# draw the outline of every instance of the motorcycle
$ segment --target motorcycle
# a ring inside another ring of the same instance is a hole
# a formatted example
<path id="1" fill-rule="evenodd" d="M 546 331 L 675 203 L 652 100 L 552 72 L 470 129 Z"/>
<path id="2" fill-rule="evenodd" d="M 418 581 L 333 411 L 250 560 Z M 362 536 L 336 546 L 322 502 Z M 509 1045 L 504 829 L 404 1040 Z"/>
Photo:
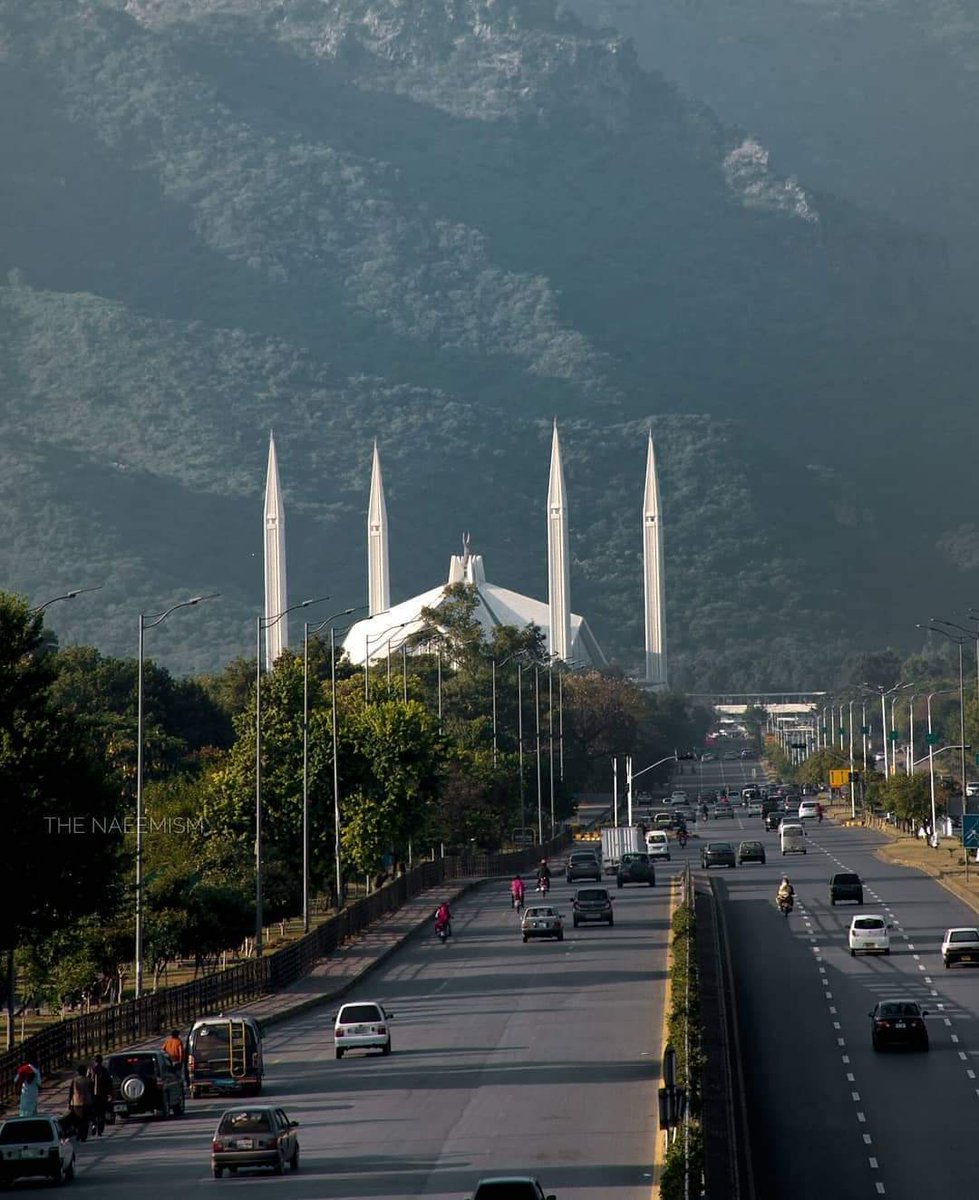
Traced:
<path id="1" fill-rule="evenodd" d="M 543 876 L 538 879 L 537 886 L 537 891 L 541 893 L 545 897 L 549 891 L 550 883 L 549 877 Z"/>
<path id="2" fill-rule="evenodd" d="M 679 845 L 681 849 L 685 849 L 688 841 L 688 835 L 685 829 L 678 832 L 677 839 Z"/>
<path id="3" fill-rule="evenodd" d="M 444 943 L 451 934 L 451 926 L 450 922 L 436 920 L 435 925 L 435 932 L 440 941 Z"/>
<path id="4" fill-rule="evenodd" d="M 512 907 L 516 910 L 517 913 L 520 913 L 524 905 L 524 898 L 522 893 L 513 893 L 511 896 Z"/>
<path id="5" fill-rule="evenodd" d="M 794 904 L 793 896 L 790 895 L 786 896 L 777 896 L 777 904 L 780 912 L 787 918 L 792 911 Z"/>

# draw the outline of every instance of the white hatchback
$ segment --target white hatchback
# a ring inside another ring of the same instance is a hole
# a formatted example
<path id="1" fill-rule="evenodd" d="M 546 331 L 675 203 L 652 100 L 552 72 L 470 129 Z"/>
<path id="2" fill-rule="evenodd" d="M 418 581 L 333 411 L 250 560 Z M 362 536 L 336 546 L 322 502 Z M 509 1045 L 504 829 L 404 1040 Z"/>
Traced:
<path id="1" fill-rule="evenodd" d="M 819 805 L 818 801 L 811 799 L 804 799 L 800 802 L 798 816 L 800 820 L 813 819 L 818 819 Z"/>
<path id="2" fill-rule="evenodd" d="M 892 927 L 881 914 L 859 914 L 852 918 L 848 935 L 848 943 L 851 956 L 855 956 L 857 952 L 890 954 L 890 944 L 889 931 Z"/>
<path id="3" fill-rule="evenodd" d="M 336 1058 L 341 1059 L 347 1050 L 377 1048 L 385 1055 L 391 1054 L 391 1042 L 390 1023 L 394 1014 L 386 1011 L 380 1003 L 369 1001 L 345 1003 L 340 1009 L 335 1019 L 334 1032 Z"/>

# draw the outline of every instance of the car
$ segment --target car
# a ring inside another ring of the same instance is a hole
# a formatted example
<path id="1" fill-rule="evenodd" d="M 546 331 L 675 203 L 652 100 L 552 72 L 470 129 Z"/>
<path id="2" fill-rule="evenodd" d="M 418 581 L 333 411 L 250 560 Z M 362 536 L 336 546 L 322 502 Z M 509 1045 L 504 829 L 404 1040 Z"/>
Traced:
<path id="1" fill-rule="evenodd" d="M 762 808 L 762 802 L 759 800 L 752 800 L 747 803 L 745 816 L 750 817 L 760 817 L 763 815 Z"/>
<path id="2" fill-rule="evenodd" d="M 606 888 L 578 888 L 572 900 L 573 914 L 573 924 L 576 929 L 581 923 L 592 922 L 607 923 L 610 928 L 614 925 L 614 918 L 611 898 Z"/>
<path id="3" fill-rule="evenodd" d="M 721 799 L 716 804 L 713 810 L 712 819 L 724 819 L 733 817 L 733 811 L 730 802 L 726 799 Z"/>
<path id="4" fill-rule="evenodd" d="M 701 867 L 708 870 L 711 866 L 725 866 L 734 868 L 737 864 L 735 851 L 731 842 L 708 842 L 704 847 L 701 853 Z"/>
<path id="5" fill-rule="evenodd" d="M 851 956 L 855 956 L 857 952 L 890 954 L 890 944 L 889 931 L 891 927 L 882 915 L 865 913 L 856 915 L 852 918 L 848 933 L 848 944 Z"/>
<path id="6" fill-rule="evenodd" d="M 777 831 L 785 814 L 777 809 L 773 809 L 764 816 L 764 826 L 766 831 Z"/>
<path id="7" fill-rule="evenodd" d="M 755 751 L 751 749 L 743 749 L 740 753 L 740 758 L 745 761 L 754 760 L 757 756 Z"/>
<path id="8" fill-rule="evenodd" d="M 538 1179 L 530 1177 L 505 1177 L 489 1178 L 479 1181 L 471 1200 L 557 1200 L 556 1196 L 545 1194 Z"/>
<path id="9" fill-rule="evenodd" d="M 928 1016 L 928 1010 L 922 1008 L 916 1001 L 909 999 L 893 999 L 878 1002 L 869 1014 L 872 1022 L 872 1044 L 875 1051 L 880 1051 L 889 1046 L 904 1045 L 924 1051 L 929 1050 L 929 1038 L 924 1018 Z"/>
<path id="10" fill-rule="evenodd" d="M 335 1058 L 341 1059 L 347 1051 L 357 1049 L 380 1049 L 383 1055 L 391 1054 L 392 1044 L 390 1025 L 395 1013 L 386 1010 L 382 1004 L 376 1001 L 360 1001 L 343 1004 L 335 1017 L 334 1028 Z"/>
<path id="11" fill-rule="evenodd" d="M 805 829 L 802 823 L 786 815 L 779 827 L 780 851 L 783 856 L 790 853 L 798 853 L 807 854 Z"/>
<path id="12" fill-rule="evenodd" d="M 850 873 L 837 873 L 832 876 L 830 881 L 829 892 L 831 906 L 835 906 L 835 903 L 852 901 L 863 907 L 864 899 L 862 882 L 858 874 Z"/>
<path id="13" fill-rule="evenodd" d="M 665 858 L 668 862 L 671 858 L 669 835 L 665 830 L 654 829 L 647 832 L 645 838 L 646 852 L 650 858 Z"/>
<path id="14" fill-rule="evenodd" d="M 112 1111 L 116 1117 L 125 1118 L 144 1113 L 157 1113 L 164 1119 L 172 1115 L 182 1115 L 185 1107 L 184 1081 L 182 1068 L 173 1062 L 170 1056 L 159 1050 L 135 1050 L 109 1055 L 104 1064 L 112 1080 Z"/>
<path id="15" fill-rule="evenodd" d="M 965 793 L 966 797 L 975 797 L 979 796 L 979 781 L 975 781 L 966 783 Z"/>
<path id="16" fill-rule="evenodd" d="M 570 883 L 580 880 L 590 880 L 601 881 L 602 876 L 600 863 L 594 851 L 585 851 L 577 850 L 571 852 L 568 858 L 566 868 L 566 882 Z"/>
<path id="17" fill-rule="evenodd" d="M 818 818 L 820 807 L 818 801 L 811 799 L 802 799 L 799 804 L 798 811 L 798 818 L 801 820 L 814 820 Z"/>
<path id="18" fill-rule="evenodd" d="M 947 969 L 955 963 L 974 963 L 979 964 L 979 929 L 972 927 L 958 927 L 945 930 L 941 951 L 944 965 Z"/>
<path id="19" fill-rule="evenodd" d="M 187 1040 L 187 1074 L 192 1100 L 209 1093 L 250 1092 L 257 1095 L 261 1092 L 263 1075 L 262 1035 L 257 1021 L 249 1016 L 222 1014 L 195 1020 Z"/>
<path id="20" fill-rule="evenodd" d="M 662 830 L 668 830 L 673 827 L 675 819 L 674 813 L 665 811 L 659 811 L 654 814 L 652 824 L 654 828 Z"/>
<path id="21" fill-rule="evenodd" d="M 738 849 L 738 865 L 748 862 L 758 862 L 762 864 L 766 864 L 766 855 L 764 844 L 760 841 L 750 840 L 740 842 Z"/>
<path id="22" fill-rule="evenodd" d="M 274 1174 L 281 1175 L 287 1162 L 293 1172 L 299 1168 L 299 1141 L 295 1132 L 299 1122 L 290 1119 L 282 1108 L 274 1105 L 252 1105 L 228 1109 L 222 1115 L 212 1138 L 211 1155 L 212 1174 L 217 1180 L 222 1177 L 225 1170 L 235 1174 L 239 1168 L 271 1168 Z"/>
<path id="23" fill-rule="evenodd" d="M 74 1142 L 58 1119 L 49 1115 L 37 1115 L 30 1117 L 11 1117 L 0 1122 L 0 1186 L 6 1187 L 16 1179 L 30 1177 L 45 1177 L 55 1184 L 62 1184 L 73 1179 L 75 1171 L 75 1153 Z"/>
<path id="24" fill-rule="evenodd" d="M 535 905 L 525 909 L 521 921 L 521 931 L 524 944 L 531 938 L 554 938 L 558 941 L 563 941 L 564 937 L 563 917 L 552 907 L 545 905 Z"/>
<path id="25" fill-rule="evenodd" d="M 685 791 L 677 789 L 673 791 L 670 798 L 671 802 L 676 801 L 682 803 L 687 803 L 687 795 Z"/>
<path id="26" fill-rule="evenodd" d="M 655 869 L 652 861 L 647 853 L 630 852 L 622 855 L 616 877 L 617 887 L 621 888 L 627 883 L 645 883 L 651 887 L 655 885 Z"/>

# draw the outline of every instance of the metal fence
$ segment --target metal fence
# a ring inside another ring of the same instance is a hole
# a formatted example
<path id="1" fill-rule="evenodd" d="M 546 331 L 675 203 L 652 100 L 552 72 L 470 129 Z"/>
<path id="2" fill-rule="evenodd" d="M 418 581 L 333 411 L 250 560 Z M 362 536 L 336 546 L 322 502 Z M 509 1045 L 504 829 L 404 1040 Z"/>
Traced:
<path id="1" fill-rule="evenodd" d="M 88 1059 L 91 1055 L 152 1037 L 167 1029 L 187 1026 L 200 1016 L 220 1011 L 282 989 L 310 971 L 314 964 L 384 916 L 396 910 L 418 894 L 445 881 L 499 876 L 530 868 L 543 855 L 559 854 L 569 843 L 571 835 L 565 834 L 544 845 L 509 853 L 489 854 L 470 852 L 425 861 L 366 896 L 350 904 L 301 939 L 259 959 L 249 959 L 211 975 L 49 1025 L 0 1056 L 0 1103 L 9 1100 L 14 1093 L 14 1074 L 24 1060 L 38 1065 L 43 1077 L 60 1068 Z"/>

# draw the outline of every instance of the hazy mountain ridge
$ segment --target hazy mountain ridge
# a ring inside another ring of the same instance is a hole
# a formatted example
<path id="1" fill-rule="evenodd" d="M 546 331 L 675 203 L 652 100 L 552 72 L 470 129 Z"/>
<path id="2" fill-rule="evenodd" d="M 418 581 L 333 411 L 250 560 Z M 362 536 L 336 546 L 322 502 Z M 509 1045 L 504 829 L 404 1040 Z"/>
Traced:
<path id="1" fill-rule="evenodd" d="M 220 589 L 223 605 L 172 634 L 182 664 L 198 669 L 249 649 L 260 591 L 260 498 L 268 427 L 275 426 L 286 493 L 291 592 L 355 604 L 363 591 L 367 464 L 371 438 L 379 436 L 388 488 L 395 600 L 438 581 L 466 527 L 496 582 L 545 595 L 543 503 L 549 420 L 560 417 L 572 499 L 573 601 L 612 652 L 633 665 L 641 653 L 638 515 L 646 424 L 656 430 L 666 512 L 670 645 L 678 676 L 708 685 L 803 682 L 873 625 L 874 601 L 865 594 L 899 538 L 906 553 L 923 541 L 965 571 L 964 534 L 936 523 L 925 502 L 909 529 L 888 530 L 886 488 L 863 497 L 861 472 L 893 455 L 884 416 L 911 413 L 942 354 L 959 356 L 938 382 L 937 406 L 968 380 L 967 328 L 941 296 L 946 264 L 936 246 L 779 174 L 764 148 L 642 69 L 621 37 L 588 31 L 547 3 L 235 3 L 61 2 L 56 17 L 0 1 L 1 101 L 25 122 L 0 134 L 12 170 L 1 187 L 0 267 L 17 270 L 0 294 L 3 492 L 8 511 L 3 573 L 9 585 L 48 595 L 51 580 L 83 569 L 115 589 L 107 607 L 58 606 L 58 624 L 111 650 L 131 650 L 135 605 L 151 611 L 173 592 Z M 844 553 L 855 561 L 845 585 L 828 566 Z"/>

